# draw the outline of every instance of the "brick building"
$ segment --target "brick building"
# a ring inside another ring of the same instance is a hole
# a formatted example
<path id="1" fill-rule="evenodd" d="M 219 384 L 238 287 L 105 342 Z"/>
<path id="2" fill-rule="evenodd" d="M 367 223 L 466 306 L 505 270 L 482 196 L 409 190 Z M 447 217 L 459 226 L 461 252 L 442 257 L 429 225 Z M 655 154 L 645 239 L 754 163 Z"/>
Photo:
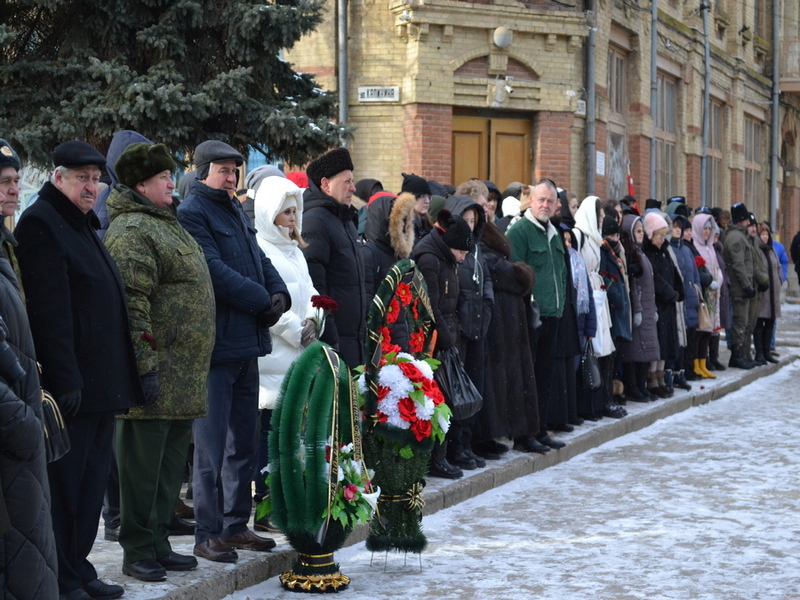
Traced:
<path id="1" fill-rule="evenodd" d="M 357 128 L 349 144 L 359 177 L 379 178 L 389 190 L 399 188 L 403 171 L 455 185 L 472 176 L 494 180 L 501 189 L 512 181 L 532 182 L 546 176 L 583 197 L 587 190 L 587 46 L 591 27 L 596 28 L 594 70 L 596 97 L 594 192 L 601 197 L 620 197 L 626 193 L 628 170 L 634 179 L 638 198 L 649 197 L 651 138 L 656 137 L 656 197 L 685 195 L 692 206 L 700 205 L 704 72 L 703 20 L 700 0 L 660 0 L 658 16 L 658 102 L 651 108 L 651 4 L 642 0 L 597 0 L 594 14 L 579 0 L 387 0 L 350 0 L 348 7 L 348 122 Z M 768 219 L 771 138 L 772 2 L 777 0 L 714 0 L 709 2 L 710 66 L 711 74 L 706 196 L 708 205 L 725 207 L 744 200 L 760 219 Z M 796 151 L 800 87 L 800 0 L 781 0 L 781 113 L 778 226 L 786 241 L 800 228 L 800 158 Z M 325 90 L 338 90 L 336 4 L 331 0 L 324 24 L 285 55 L 297 70 L 314 73 Z M 359 88 L 395 88 L 400 92 L 385 96 Z"/>

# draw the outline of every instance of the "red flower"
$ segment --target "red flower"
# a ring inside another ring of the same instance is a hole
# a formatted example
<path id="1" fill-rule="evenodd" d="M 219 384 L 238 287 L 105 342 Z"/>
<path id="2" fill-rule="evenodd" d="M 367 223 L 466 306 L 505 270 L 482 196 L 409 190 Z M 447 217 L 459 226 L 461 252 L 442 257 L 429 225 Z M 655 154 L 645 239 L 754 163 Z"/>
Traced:
<path id="1" fill-rule="evenodd" d="M 417 420 L 411 424 L 410 428 L 412 432 L 415 436 L 418 442 L 431 436 L 432 430 L 432 426 L 431 421 L 427 420 Z"/>
<path id="2" fill-rule="evenodd" d="M 444 397 L 437 383 L 432 379 L 424 379 L 422 390 L 425 395 L 429 397 L 433 400 L 434 404 L 439 404 L 445 401 Z"/>
<path id="3" fill-rule="evenodd" d="M 338 304 L 335 300 L 328 296 L 324 295 L 315 295 L 311 297 L 312 307 L 328 312 L 333 313 L 338 310 Z"/>
<path id="4" fill-rule="evenodd" d="M 418 367 L 412 363 L 408 362 L 403 363 L 399 363 L 398 367 L 399 366 L 403 373 L 407 377 L 413 382 L 421 382 L 425 379 Z"/>
<path id="5" fill-rule="evenodd" d="M 411 290 L 411 287 L 408 283 L 400 282 L 397 287 L 396 294 L 403 306 L 407 306 L 413 298 Z"/>
<path id="6" fill-rule="evenodd" d="M 400 305 L 397 298 L 393 298 L 390 303 L 386 316 L 386 321 L 391 324 L 396 322 L 399 316 L 400 312 Z"/>
<path id="7" fill-rule="evenodd" d="M 383 400 L 389 392 L 390 388 L 380 385 L 378 385 L 377 397 L 379 401 Z"/>
<path id="8" fill-rule="evenodd" d="M 384 422 L 388 421 L 388 416 L 385 414 L 379 411 L 378 412 L 378 417 L 380 422 Z"/>
<path id="9" fill-rule="evenodd" d="M 609 275 L 609 272 L 606 270 L 600 270 L 599 273 L 601 277 L 605 277 Z"/>
<path id="10" fill-rule="evenodd" d="M 609 277 L 615 282 L 619 281 L 619 279 L 615 274 L 611 273 L 610 272 Z"/>
<path id="11" fill-rule="evenodd" d="M 413 422 L 417 420 L 415 402 L 408 397 L 405 397 L 398 402 L 398 406 L 401 418 L 406 421 Z"/>
<path id="12" fill-rule="evenodd" d="M 325 453 L 326 459 L 325 457 L 326 462 L 330 463 L 331 461 L 331 447 L 330 445 L 326 445 L 325 450 L 326 455 Z"/>
<path id="13" fill-rule="evenodd" d="M 418 299 L 413 302 L 411 309 L 412 307 L 412 313 L 415 320 L 418 320 L 420 317 L 418 308 L 419 304 L 419 300 Z"/>
<path id="14" fill-rule="evenodd" d="M 354 484 L 350 484 L 343 487 L 344 498 L 348 501 L 353 501 L 358 493 L 358 488 Z"/>
<path id="15" fill-rule="evenodd" d="M 385 354 L 392 352 L 400 352 L 401 348 L 397 345 L 392 343 L 390 330 L 386 327 L 381 327 L 379 332 L 382 336 L 382 352 Z"/>
<path id="16" fill-rule="evenodd" d="M 695 264 L 698 269 L 706 265 L 706 261 L 703 257 L 698 255 L 699 256 L 695 256 Z"/>
<path id="17" fill-rule="evenodd" d="M 415 354 L 421 353 L 423 351 L 425 342 L 425 335 L 420 329 L 420 332 L 410 334 L 409 347 L 411 351 Z"/>

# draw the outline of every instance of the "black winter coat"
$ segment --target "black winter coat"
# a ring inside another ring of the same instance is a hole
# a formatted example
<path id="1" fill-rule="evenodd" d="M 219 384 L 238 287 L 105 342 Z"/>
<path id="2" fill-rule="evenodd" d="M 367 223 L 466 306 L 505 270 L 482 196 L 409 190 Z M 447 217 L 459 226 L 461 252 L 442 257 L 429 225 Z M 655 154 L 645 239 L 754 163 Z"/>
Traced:
<path id="1" fill-rule="evenodd" d="M 111 412 L 121 413 L 133 406 L 144 402 L 129 326 L 126 295 L 117 267 L 95 232 L 98 222 L 94 212 L 84 214 L 49 181 L 40 189 L 38 200 L 23 212 L 15 231 L 19 243 L 17 254 L 26 294 L 27 308 L 33 339 L 42 368 L 42 386 L 56 396 L 82 389 L 80 413 Z"/>
<path id="2" fill-rule="evenodd" d="M 0 257 L 0 314 L 4 318 L 8 332 L 7 341 L 25 371 L 25 376 L 11 387 L 4 378 L 0 378 L 0 479 L 2 486 L 0 501 L 0 588 L 3 598 L 51 600 L 58 597 L 57 564 L 51 517 L 50 493 L 47 475 L 41 416 L 41 398 L 36 360 L 27 316 L 11 266 L 6 259 Z"/>
<path id="3" fill-rule="evenodd" d="M 258 327 L 257 315 L 271 306 L 271 295 L 283 292 L 291 305 L 291 297 L 280 275 L 261 249 L 255 235 L 256 231 L 237 200 L 230 198 L 227 191 L 212 188 L 195 179 L 188 197 L 178 206 L 178 221 L 203 249 L 214 289 L 216 308 L 216 337 L 211 363 L 220 363 L 246 360 L 269 354 L 272 349 L 269 327 Z"/>
<path id="4" fill-rule="evenodd" d="M 433 229 L 428 235 L 415 245 L 411 255 L 421 272 L 427 285 L 437 333 L 436 349 L 445 350 L 457 344 L 459 337 L 459 328 L 456 311 L 459 293 L 458 264 L 450 248 L 446 245 L 437 229 Z"/>
<path id="5" fill-rule="evenodd" d="M 654 288 L 658 320 L 656 325 L 660 352 L 660 360 L 670 361 L 677 359 L 679 347 L 677 327 L 678 325 L 676 309 L 676 303 L 683 300 L 683 285 L 676 266 L 669 254 L 669 244 L 665 241 L 659 249 L 646 237 L 643 243 L 644 253 L 650 261 L 653 269 Z"/>
<path id="6" fill-rule="evenodd" d="M 336 348 L 349 366 L 353 368 L 363 363 L 363 350 L 366 333 L 367 294 L 365 284 L 365 276 L 354 219 L 357 210 L 347 205 L 341 204 L 318 188 L 313 182 L 309 181 L 309 189 L 304 193 L 303 237 L 308 244 L 303 250 L 314 286 L 320 295 L 331 296 L 341 307 L 327 321 L 321 340 Z"/>

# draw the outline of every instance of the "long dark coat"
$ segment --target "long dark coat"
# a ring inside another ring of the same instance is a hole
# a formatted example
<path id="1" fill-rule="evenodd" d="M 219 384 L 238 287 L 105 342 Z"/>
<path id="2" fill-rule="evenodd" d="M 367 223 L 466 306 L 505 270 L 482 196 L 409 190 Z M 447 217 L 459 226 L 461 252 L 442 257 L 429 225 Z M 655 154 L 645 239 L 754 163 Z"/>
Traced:
<path id="1" fill-rule="evenodd" d="M 677 359 L 679 346 L 677 327 L 678 323 L 676 311 L 676 303 L 683 300 L 683 287 L 680 276 L 674 263 L 668 252 L 669 244 L 665 241 L 659 249 L 646 237 L 643 244 L 644 253 L 652 265 L 656 306 L 658 316 L 657 329 L 660 354 L 660 360 L 670 361 Z"/>
<path id="2" fill-rule="evenodd" d="M 782 280 L 782 273 L 780 263 L 772 245 L 772 239 L 770 235 L 769 243 L 765 244 L 759 237 L 757 242 L 762 255 L 764 269 L 769 278 L 769 289 L 764 292 L 760 293 L 758 318 L 769 319 L 775 319 L 781 316 L 780 295 Z"/>
<path id="3" fill-rule="evenodd" d="M 342 204 L 320 190 L 313 182 L 309 181 L 309 189 L 304 193 L 303 237 L 308 244 L 303 250 L 314 286 L 319 294 L 330 296 L 339 304 L 340 309 L 328 319 L 321 340 L 337 348 L 348 365 L 353 368 L 363 363 L 363 349 L 366 333 L 366 315 L 368 307 L 364 269 L 360 253 L 355 222 L 356 211 L 353 207 Z"/>
<path id="4" fill-rule="evenodd" d="M 23 213 L 15 231 L 19 243 L 17 254 L 26 292 L 27 310 L 39 362 L 42 366 L 42 385 L 56 397 L 77 390 L 83 390 L 79 414 L 102 412 L 121 412 L 144 401 L 130 333 L 126 298 L 123 284 L 116 266 L 94 231 L 99 223 L 94 213 L 84 214 L 49 181 L 39 192 L 39 199 Z"/>
<path id="5" fill-rule="evenodd" d="M 653 267 L 648 257 L 644 254 L 641 245 L 635 245 L 635 251 L 639 256 L 642 269 L 642 276 L 631 279 L 631 286 L 630 297 L 633 314 L 642 313 L 642 323 L 638 326 L 633 326 L 631 341 L 621 344 L 619 350 L 619 355 L 621 363 L 634 362 L 647 362 L 660 360 L 660 353 L 656 317 L 657 312 L 655 295 Z"/>
<path id="6" fill-rule="evenodd" d="M 494 289 L 494 308 L 487 338 L 488 376 L 485 387 L 486 393 L 493 394 L 494 418 L 479 421 L 473 433 L 475 441 L 486 441 L 490 439 L 530 437 L 539 432 L 538 397 L 528 334 L 527 303 L 530 302 L 529 292 L 534 283 L 535 275 L 529 265 L 520 261 L 511 261 L 511 245 L 499 229 L 494 224 L 488 224 L 483 236 L 484 254 Z"/>
<path id="7" fill-rule="evenodd" d="M 58 597 L 57 563 L 50 508 L 50 492 L 47 475 L 41 418 L 41 397 L 33 343 L 26 313 L 11 266 L 5 258 L 0 258 L 0 312 L 8 329 L 7 341 L 25 371 L 23 378 L 11 387 L 0 377 L 0 479 L 2 486 L 0 497 L 0 586 L 3 598 L 49 600 Z"/>

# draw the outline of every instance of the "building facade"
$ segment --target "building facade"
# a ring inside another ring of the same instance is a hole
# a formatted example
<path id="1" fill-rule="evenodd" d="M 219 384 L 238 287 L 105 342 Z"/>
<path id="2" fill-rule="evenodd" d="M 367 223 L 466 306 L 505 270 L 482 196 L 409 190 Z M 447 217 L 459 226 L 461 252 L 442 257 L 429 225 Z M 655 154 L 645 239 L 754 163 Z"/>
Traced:
<path id="1" fill-rule="evenodd" d="M 707 0 L 710 56 L 709 119 L 705 197 L 701 190 L 702 174 L 705 59 L 701 0 L 658 0 L 656 104 L 651 107 L 651 4 L 642 0 L 407 0 L 350 0 L 347 7 L 348 123 L 356 128 L 349 144 L 359 177 L 377 177 L 387 189 L 398 190 L 403 171 L 455 185 L 471 177 L 493 180 L 502 189 L 512 181 L 533 182 L 545 176 L 582 197 L 590 190 L 604 198 L 618 198 L 628 192 L 629 175 L 640 200 L 651 195 L 650 144 L 655 136 L 655 195 L 660 199 L 682 194 L 690 204 L 728 207 L 743 200 L 763 221 L 771 215 L 769 198 L 772 98 L 772 2 L 777 0 Z M 800 227 L 800 161 L 795 148 L 800 107 L 800 0 L 780 0 L 780 49 L 781 91 L 777 226 L 781 239 L 790 239 Z M 285 55 L 297 70 L 314 73 L 324 89 L 337 91 L 337 5 L 331 0 L 324 24 Z M 595 83 L 594 153 L 587 152 L 587 87 L 592 77 Z M 593 41 L 594 61 L 586 60 Z"/>

